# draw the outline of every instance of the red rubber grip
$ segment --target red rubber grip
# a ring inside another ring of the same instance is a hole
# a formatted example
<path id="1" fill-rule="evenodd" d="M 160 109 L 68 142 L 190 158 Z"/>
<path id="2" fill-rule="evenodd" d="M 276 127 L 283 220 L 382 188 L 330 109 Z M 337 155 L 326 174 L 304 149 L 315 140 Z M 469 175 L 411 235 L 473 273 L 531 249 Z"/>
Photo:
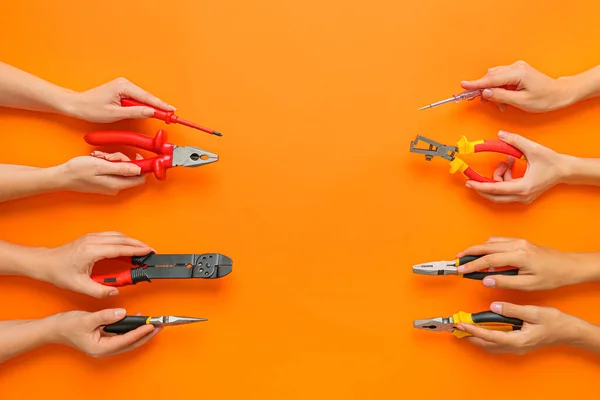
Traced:
<path id="1" fill-rule="evenodd" d="M 520 159 L 524 155 L 521 151 L 514 147 L 506 143 L 499 140 L 485 140 L 484 143 L 475 145 L 474 150 L 475 153 L 486 152 L 492 152 L 504 154 Z"/>
<path id="2" fill-rule="evenodd" d="M 492 179 L 483 176 L 478 173 L 470 167 L 469 167 L 463 172 L 465 176 L 466 176 L 471 180 L 479 182 L 497 182 Z"/>
<path id="3" fill-rule="evenodd" d="M 85 141 L 89 144 L 97 146 L 108 145 L 127 145 L 153 152 L 159 156 L 142 160 L 129 161 L 132 163 L 139 166 L 142 174 L 153 173 L 159 181 L 166 179 L 166 170 L 172 167 L 172 159 L 173 151 L 175 146 L 167 142 L 167 135 L 163 130 L 159 130 L 154 139 L 138 133 L 125 131 L 106 131 L 90 132 L 84 136 Z"/>
<path id="4" fill-rule="evenodd" d="M 168 124 L 177 122 L 178 118 L 179 117 L 175 116 L 173 111 L 166 111 L 158 109 L 155 107 L 140 102 L 132 99 L 121 99 L 121 106 L 139 106 L 153 108 L 155 111 L 153 117 L 157 119 L 160 119 L 164 121 Z"/>
<path id="5" fill-rule="evenodd" d="M 131 274 L 131 270 L 126 270 L 115 274 L 93 275 L 90 277 L 95 281 L 106 286 L 117 287 L 121 287 L 131 285 L 133 284 Z"/>

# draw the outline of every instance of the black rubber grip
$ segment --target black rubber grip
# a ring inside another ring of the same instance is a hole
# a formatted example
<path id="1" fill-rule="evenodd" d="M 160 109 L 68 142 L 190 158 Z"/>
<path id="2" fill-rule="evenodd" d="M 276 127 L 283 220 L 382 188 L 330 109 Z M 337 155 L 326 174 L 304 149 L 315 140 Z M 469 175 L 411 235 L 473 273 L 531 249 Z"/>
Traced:
<path id="1" fill-rule="evenodd" d="M 140 282 L 146 281 L 149 282 L 151 281 L 149 277 L 147 276 L 144 268 L 140 267 L 136 268 L 134 268 L 130 270 L 131 274 L 131 278 L 132 282 L 134 285 Z"/>
<path id="2" fill-rule="evenodd" d="M 489 272 L 478 272 L 480 271 L 470 273 L 463 275 L 463 277 L 469 279 L 482 280 L 486 277 L 488 276 L 499 275 L 507 275 L 511 276 L 518 275 L 519 271 L 518 269 L 510 269 L 506 270 L 497 271 Z"/>
<path id="3" fill-rule="evenodd" d="M 104 326 L 104 331 L 108 333 L 123 334 L 131 331 L 136 329 L 141 326 L 145 325 L 149 317 L 145 316 L 126 316 L 125 318 L 115 323 Z"/>
<path id="4" fill-rule="evenodd" d="M 475 313 L 471 315 L 473 322 L 477 324 L 484 323 L 494 323 L 507 324 L 512 325 L 518 327 L 522 327 L 523 321 L 519 319 L 507 317 L 490 311 Z"/>
<path id="5" fill-rule="evenodd" d="M 459 259 L 458 266 L 463 265 L 476 260 L 482 257 L 483 257 L 483 255 L 480 255 L 476 256 L 464 256 L 460 258 Z"/>
<path id="6" fill-rule="evenodd" d="M 154 252 L 150 252 L 149 254 L 142 256 L 133 256 L 131 257 L 131 261 L 133 265 L 142 266 L 146 265 L 146 263 L 148 259 L 149 258 L 155 254 Z"/>

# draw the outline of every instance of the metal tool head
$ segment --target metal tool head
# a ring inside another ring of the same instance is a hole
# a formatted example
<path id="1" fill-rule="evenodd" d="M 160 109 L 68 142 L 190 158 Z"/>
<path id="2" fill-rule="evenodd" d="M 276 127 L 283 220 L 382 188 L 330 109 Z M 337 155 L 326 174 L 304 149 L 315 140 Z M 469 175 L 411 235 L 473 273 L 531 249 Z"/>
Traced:
<path id="1" fill-rule="evenodd" d="M 419 329 L 440 332 L 453 332 L 455 329 L 452 317 L 448 318 L 439 317 L 439 318 L 424 319 L 418 320 L 413 320 L 413 328 Z"/>
<path id="2" fill-rule="evenodd" d="M 175 147 L 173 151 L 172 162 L 172 166 L 196 167 L 219 161 L 218 155 L 206 151 L 202 149 L 190 146 L 185 146 L 183 147 Z"/>
<path id="3" fill-rule="evenodd" d="M 207 254 L 197 255 L 196 261 L 194 265 L 192 276 L 194 278 L 220 278 L 232 273 L 232 259 L 224 255 L 213 253 L 211 254 Z"/>
<path id="4" fill-rule="evenodd" d="M 150 279 L 172 279 L 195 278 L 212 279 L 224 277 L 232 272 L 232 259 L 222 254 L 214 253 L 192 254 L 158 254 L 150 253 L 149 255 L 141 257 L 133 257 L 131 262 L 135 265 L 146 266 L 143 270 L 144 274 Z"/>
<path id="5" fill-rule="evenodd" d="M 411 152 L 419 154 L 424 154 L 427 161 L 431 161 L 433 157 L 438 156 L 450 161 L 454 160 L 454 155 L 459 149 L 455 146 L 450 146 L 442 144 L 422 136 L 417 135 L 415 140 L 411 142 L 410 151 Z M 428 148 L 418 148 L 419 140 L 428 144 Z"/>
<path id="6" fill-rule="evenodd" d="M 160 317 L 155 317 L 151 318 L 150 323 L 157 326 L 170 326 L 187 324 L 207 321 L 206 318 L 180 317 L 176 316 L 162 316 Z"/>
<path id="7" fill-rule="evenodd" d="M 454 275 L 458 275 L 457 268 L 454 261 L 437 261 L 433 262 L 425 263 L 412 266 L 413 273 L 417 274 L 435 276 Z"/>

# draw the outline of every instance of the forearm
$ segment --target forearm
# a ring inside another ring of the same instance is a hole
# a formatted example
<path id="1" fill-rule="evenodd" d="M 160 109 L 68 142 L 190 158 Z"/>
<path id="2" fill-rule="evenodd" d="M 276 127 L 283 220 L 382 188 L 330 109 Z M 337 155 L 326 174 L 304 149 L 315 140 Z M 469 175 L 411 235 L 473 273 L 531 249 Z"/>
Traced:
<path id="1" fill-rule="evenodd" d="M 75 96 L 75 92 L 61 87 L 14 67 L 4 63 L 0 63 L 0 106 L 5 107 L 24 109 L 34 111 L 62 114 L 69 114 L 69 110 Z"/>
<path id="2" fill-rule="evenodd" d="M 12 165 L 4 165 L 0 164 L 0 202 L 3 202 L 48 193 L 55 191 L 64 189 L 66 184 L 65 179 L 65 175 L 60 167 L 40 168 Z"/>
<path id="3" fill-rule="evenodd" d="M 0 275 L 23 276 L 29 277 L 35 279 L 41 279 L 44 271 L 41 261 L 44 257 L 43 252 L 47 249 L 33 247 L 23 246 L 3 241 L 0 241 Z"/>
<path id="4" fill-rule="evenodd" d="M 579 185 L 600 186 L 600 158 L 583 158 L 566 155 L 561 155 L 559 162 L 559 166 L 561 170 L 560 175 L 561 175 L 560 182 L 562 183 L 574 185 Z"/>
<path id="5" fill-rule="evenodd" d="M 600 95 L 600 66 L 596 66 L 596 67 L 576 75 L 559 78 L 559 82 L 563 83 L 565 90 L 567 96 L 570 104 L 573 104 L 586 99 L 598 96 Z"/>
<path id="6" fill-rule="evenodd" d="M 10 321 L 0 322 L 0 363 L 1 363 L 27 352 L 55 341 L 54 337 L 56 329 L 54 319 L 52 317 L 36 320 Z"/>

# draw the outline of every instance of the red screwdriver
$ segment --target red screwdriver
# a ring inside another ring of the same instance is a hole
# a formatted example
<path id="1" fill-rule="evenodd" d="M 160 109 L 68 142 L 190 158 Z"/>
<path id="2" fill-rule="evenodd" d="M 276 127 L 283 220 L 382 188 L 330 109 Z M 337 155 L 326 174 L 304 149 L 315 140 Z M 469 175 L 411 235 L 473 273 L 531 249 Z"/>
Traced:
<path id="1" fill-rule="evenodd" d="M 168 124 L 177 123 L 212 134 L 218 136 L 224 136 L 218 132 L 208 128 L 203 127 L 194 123 L 183 119 L 175 115 L 173 111 L 164 111 L 132 99 L 121 99 L 121 106 L 140 106 L 152 108 L 155 110 L 154 113 L 153 118 L 159 119 L 164 121 Z"/>

